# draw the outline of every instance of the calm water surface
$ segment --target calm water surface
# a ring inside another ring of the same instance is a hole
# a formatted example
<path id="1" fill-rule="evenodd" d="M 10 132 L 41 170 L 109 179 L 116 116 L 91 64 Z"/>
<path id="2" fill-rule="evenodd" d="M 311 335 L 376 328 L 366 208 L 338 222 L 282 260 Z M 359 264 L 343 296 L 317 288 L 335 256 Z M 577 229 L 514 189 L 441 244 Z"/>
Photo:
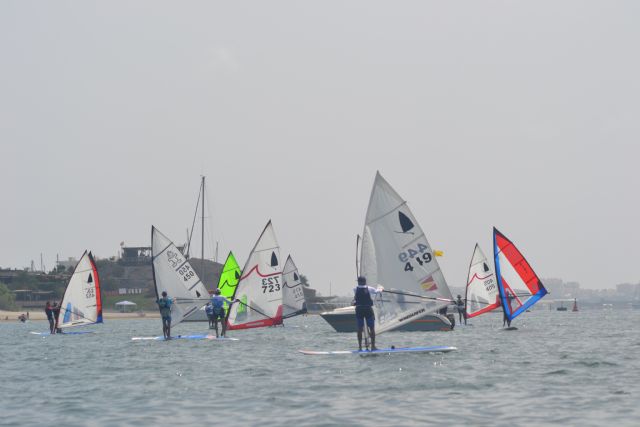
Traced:
<path id="1" fill-rule="evenodd" d="M 454 345 L 460 351 L 441 355 L 400 354 L 376 357 L 342 356 L 303 356 L 296 349 L 338 350 L 354 348 L 356 334 L 337 334 L 317 315 L 292 319 L 284 327 L 232 332 L 240 341 L 209 341 L 131 342 L 130 337 L 156 335 L 161 331 L 160 320 L 115 320 L 88 329 L 97 331 L 92 335 L 39 337 L 28 332 L 46 330 L 46 322 L 0 323 L 0 356 L 3 378 L 0 384 L 0 425 L 118 426 L 123 425 L 268 425 L 395 425 L 442 424 L 542 425 L 546 424 L 631 426 L 640 424 L 640 356 L 639 310 L 615 311 L 550 312 L 536 311 L 520 316 L 513 324 L 520 330 L 509 332 L 500 330 L 502 323 L 500 315 L 489 314 L 474 321 L 474 325 L 443 333 L 389 333 L 379 336 L 379 346 Z M 206 332 L 204 322 L 178 325 L 173 334 Z"/>

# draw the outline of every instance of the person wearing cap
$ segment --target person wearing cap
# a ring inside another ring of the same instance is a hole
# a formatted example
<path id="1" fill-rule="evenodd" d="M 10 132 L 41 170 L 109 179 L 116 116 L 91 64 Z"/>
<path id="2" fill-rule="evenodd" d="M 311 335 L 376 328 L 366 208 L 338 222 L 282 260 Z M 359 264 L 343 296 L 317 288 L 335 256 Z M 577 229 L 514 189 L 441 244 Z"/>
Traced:
<path id="1" fill-rule="evenodd" d="M 171 337 L 170 333 L 171 323 L 171 307 L 173 303 L 172 298 L 169 298 L 166 291 L 163 291 L 161 295 L 163 296 L 156 301 L 159 307 L 162 320 L 163 330 L 163 334 L 165 339 L 170 339 Z"/>
<path id="2" fill-rule="evenodd" d="M 466 325 L 465 306 L 464 302 L 460 294 L 457 295 L 456 306 L 459 316 L 459 323 L 462 324 L 464 318 L 464 324 Z"/>
<path id="3" fill-rule="evenodd" d="M 362 340 L 365 322 L 366 321 L 367 326 L 371 340 L 371 350 L 377 350 L 375 343 L 375 318 L 373 308 L 373 298 L 385 289 L 379 285 L 377 289 L 366 285 L 366 277 L 360 276 L 357 280 L 358 284 L 354 289 L 354 299 L 352 303 L 355 307 L 355 310 L 358 332 L 357 332 L 359 351 L 362 351 Z"/>
<path id="4" fill-rule="evenodd" d="M 218 328 L 218 321 L 219 319 L 222 325 L 221 336 L 225 337 L 226 332 L 226 328 L 224 303 L 227 302 L 230 308 L 232 303 L 239 300 L 232 301 L 223 296 L 220 295 L 221 293 L 220 289 L 214 289 L 214 295 L 211 299 L 210 303 L 212 308 L 213 318 L 213 322 L 214 328 L 216 332 L 216 337 L 219 337 Z"/>

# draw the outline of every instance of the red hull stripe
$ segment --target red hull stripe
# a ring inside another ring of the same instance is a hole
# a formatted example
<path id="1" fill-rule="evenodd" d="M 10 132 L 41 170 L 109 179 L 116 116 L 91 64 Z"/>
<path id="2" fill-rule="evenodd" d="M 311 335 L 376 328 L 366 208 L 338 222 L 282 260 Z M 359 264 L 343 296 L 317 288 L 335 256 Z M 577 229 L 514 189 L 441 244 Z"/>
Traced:
<path id="1" fill-rule="evenodd" d="M 255 328 L 273 326 L 279 325 L 283 323 L 282 319 L 283 307 L 284 306 L 280 305 L 277 310 L 275 317 L 245 323 L 236 325 L 233 325 L 227 322 L 227 329 L 230 330 L 248 329 Z"/>

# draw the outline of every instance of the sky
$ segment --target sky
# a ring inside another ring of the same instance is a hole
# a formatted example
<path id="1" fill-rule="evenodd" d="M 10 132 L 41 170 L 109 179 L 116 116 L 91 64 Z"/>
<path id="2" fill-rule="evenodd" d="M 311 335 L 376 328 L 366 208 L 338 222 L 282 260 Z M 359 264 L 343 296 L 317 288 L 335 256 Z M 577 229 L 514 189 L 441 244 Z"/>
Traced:
<path id="1" fill-rule="evenodd" d="M 1 146 L 0 267 L 26 267 L 42 253 L 48 269 L 60 258 L 79 257 L 86 247 L 99 257 L 116 256 L 121 241 L 130 246 L 149 245 L 151 224 L 180 244 L 192 222 L 201 174 L 207 178 L 207 257 L 211 258 L 217 240 L 221 261 L 231 248 L 242 265 L 267 221 L 272 219 L 284 258 L 290 252 L 299 268 L 321 292 L 347 293 L 354 283 L 355 236 L 362 231 L 370 191 L 377 169 L 406 200 L 433 247 L 445 252 L 439 262 L 450 286 L 464 286 L 475 242 L 490 255 L 494 225 L 518 246 L 540 276 L 579 282 L 583 288 L 608 288 L 622 282 L 639 282 L 640 202 L 638 164 L 640 157 L 640 25 L 640 4 L 636 1 L 268 1 L 7 1 L 0 2 L 0 142 Z"/>

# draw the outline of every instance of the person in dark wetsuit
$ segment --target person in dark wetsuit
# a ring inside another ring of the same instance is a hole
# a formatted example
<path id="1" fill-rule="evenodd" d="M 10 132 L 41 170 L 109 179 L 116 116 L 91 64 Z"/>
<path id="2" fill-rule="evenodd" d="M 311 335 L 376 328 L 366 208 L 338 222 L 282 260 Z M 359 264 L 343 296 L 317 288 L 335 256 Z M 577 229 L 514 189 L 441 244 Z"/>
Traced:
<path id="1" fill-rule="evenodd" d="M 466 326 L 466 320 L 465 305 L 463 300 L 462 299 L 461 295 L 457 295 L 456 305 L 459 316 L 459 320 L 460 324 L 462 324 L 464 318 L 464 323 Z"/>
<path id="2" fill-rule="evenodd" d="M 358 284 L 354 289 L 354 298 L 353 305 L 355 305 L 355 311 L 358 330 L 357 334 L 358 340 L 359 351 L 362 351 L 362 340 L 364 329 L 365 319 L 371 340 L 371 350 L 377 350 L 375 343 L 375 318 L 373 308 L 373 297 L 378 293 L 383 291 L 383 288 L 380 286 L 376 289 L 366 285 L 366 278 L 362 276 L 357 278 Z"/>
<path id="3" fill-rule="evenodd" d="M 53 315 L 55 320 L 54 333 L 62 333 L 62 331 L 58 326 L 59 315 L 61 310 L 61 309 L 60 305 L 56 302 L 54 302 L 52 309 Z"/>
<path id="4" fill-rule="evenodd" d="M 170 339 L 171 337 L 170 333 L 171 323 L 171 308 L 173 300 L 167 296 L 167 291 L 162 291 L 162 297 L 157 300 L 157 303 L 159 307 L 162 320 L 163 330 L 163 334 L 165 339 Z"/>
<path id="5" fill-rule="evenodd" d="M 503 306 L 503 327 L 506 325 L 507 328 L 510 328 L 510 325 L 511 321 L 508 317 L 506 313 L 506 308 L 505 310 Z M 509 293 L 507 296 L 509 307 L 511 307 L 511 301 L 513 298 Z"/>
<path id="6" fill-rule="evenodd" d="M 214 329 L 213 307 L 210 302 L 205 307 L 205 312 L 208 319 L 209 325 L 209 329 Z"/>
<path id="7" fill-rule="evenodd" d="M 216 337 L 219 337 L 218 330 L 218 321 L 220 321 L 222 326 L 221 336 L 225 338 L 226 330 L 225 311 L 224 306 L 224 302 L 228 303 L 230 308 L 232 303 L 239 300 L 232 301 L 220 295 L 221 292 L 220 289 L 215 289 L 214 295 L 211 299 L 212 315 L 214 328 L 216 332 Z"/>
<path id="8" fill-rule="evenodd" d="M 44 310 L 48 320 L 50 329 L 50 333 L 53 334 L 55 333 L 54 326 L 55 326 L 55 322 L 53 314 L 53 312 L 50 301 L 47 301 L 45 306 L 45 310 Z"/>

